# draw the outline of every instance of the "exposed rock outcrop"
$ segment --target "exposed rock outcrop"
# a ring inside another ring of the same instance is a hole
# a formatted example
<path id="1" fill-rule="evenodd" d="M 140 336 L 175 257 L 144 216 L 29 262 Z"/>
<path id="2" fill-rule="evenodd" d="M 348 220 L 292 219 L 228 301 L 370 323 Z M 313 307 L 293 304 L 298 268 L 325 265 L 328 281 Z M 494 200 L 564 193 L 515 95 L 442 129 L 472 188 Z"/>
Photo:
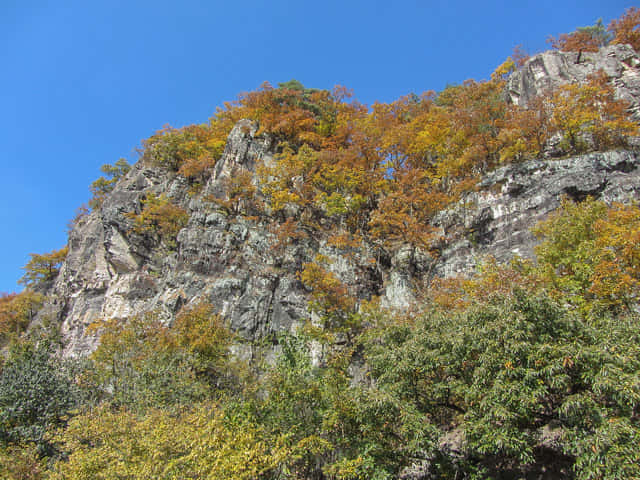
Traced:
<path id="1" fill-rule="evenodd" d="M 538 54 L 529 59 L 522 68 L 517 71 L 508 79 L 507 94 L 512 103 L 524 106 L 535 96 L 563 84 L 575 82 L 584 82 L 588 76 L 602 69 L 613 83 L 616 89 L 617 96 L 629 102 L 634 120 L 640 120 L 640 58 L 635 50 L 629 45 L 611 45 L 602 48 L 597 52 L 564 52 L 553 50 Z"/>
<path id="2" fill-rule="evenodd" d="M 326 257 L 331 269 L 360 300 L 379 295 L 386 306 L 404 308 L 413 301 L 415 285 L 427 283 L 434 275 L 447 276 L 470 272 L 485 255 L 490 254 L 502 262 L 516 255 L 531 257 L 536 240 L 529 229 L 557 207 L 563 194 L 578 200 L 590 195 L 606 200 L 627 202 L 640 199 L 640 154 L 628 151 L 589 154 L 561 160 L 531 162 L 500 168 L 484 178 L 477 191 L 434 219 L 443 237 L 438 256 L 432 256 L 408 246 L 399 246 L 390 252 L 365 244 L 359 248 L 330 246 L 326 237 L 310 230 L 305 238 L 277 239 L 273 219 L 266 215 L 252 217 L 228 212 L 211 199 L 225 197 L 225 182 L 244 171 L 254 175 L 259 164 L 273 164 L 276 144 L 270 136 L 259 134 L 256 124 L 242 120 L 231 131 L 224 151 L 203 188 L 196 194 L 185 178 L 175 173 L 139 162 L 120 180 L 101 206 L 77 222 L 69 237 L 69 254 L 48 292 L 50 299 L 39 315 L 60 321 L 69 356 L 94 350 L 98 339 L 86 327 L 99 318 L 123 319 L 144 311 L 154 311 L 169 324 L 182 306 L 203 300 L 212 303 L 232 328 L 249 341 L 292 329 L 311 316 L 308 307 L 309 294 L 297 275 L 318 253 Z M 558 83 L 582 80 L 602 67 L 616 85 L 618 95 L 630 101 L 635 115 L 640 118 L 640 58 L 629 46 L 611 46 L 594 53 L 547 52 L 534 57 L 508 81 L 508 94 L 513 103 L 524 104 L 533 96 Z M 149 194 L 163 194 L 189 214 L 188 223 L 179 232 L 174 244 L 166 245 L 154 232 L 136 232 L 129 212 L 139 212 Z"/>
<path id="3" fill-rule="evenodd" d="M 270 219 L 231 215 L 210 201 L 211 196 L 223 196 L 225 179 L 244 171 L 254 172 L 257 162 L 272 162 L 273 146 L 268 136 L 256 135 L 257 127 L 243 120 L 231 132 L 224 153 L 203 190 L 193 196 L 185 179 L 177 174 L 138 163 L 117 185 L 101 207 L 80 220 L 70 234 L 68 257 L 49 293 L 52 299 L 39 314 L 61 321 L 69 355 L 92 351 L 98 340 L 86 327 L 99 318 L 123 319 L 139 312 L 154 311 L 169 324 L 183 305 L 203 300 L 212 303 L 226 319 L 231 328 L 250 341 L 281 330 L 289 330 L 310 316 L 308 309 L 308 293 L 296 275 L 318 252 L 331 260 L 331 270 L 361 298 L 384 294 L 385 288 L 389 290 L 388 305 L 404 304 L 410 296 L 409 276 L 402 269 L 411 269 L 411 259 L 403 259 L 394 273 L 371 262 L 366 250 L 348 251 L 329 246 L 324 238 L 293 239 L 286 245 L 278 245 Z M 179 232 L 174 249 L 165 248 L 153 234 L 136 234 L 128 212 L 139 212 L 142 200 L 151 193 L 163 193 L 190 214 L 188 224 Z"/>
<path id="4" fill-rule="evenodd" d="M 640 199 L 640 154 L 623 150 L 603 153 L 593 153 L 561 160 L 533 161 L 501 168 L 486 176 L 479 186 L 479 191 L 469 195 L 454 208 L 440 214 L 436 220 L 448 242 L 444 246 L 434 271 L 435 275 L 448 276 L 470 272 L 478 262 L 490 254 L 499 261 L 507 261 L 515 255 L 533 259 L 533 248 L 537 242 L 530 229 L 558 207 L 563 196 L 579 201 L 591 196 L 609 202 L 628 202 Z"/>

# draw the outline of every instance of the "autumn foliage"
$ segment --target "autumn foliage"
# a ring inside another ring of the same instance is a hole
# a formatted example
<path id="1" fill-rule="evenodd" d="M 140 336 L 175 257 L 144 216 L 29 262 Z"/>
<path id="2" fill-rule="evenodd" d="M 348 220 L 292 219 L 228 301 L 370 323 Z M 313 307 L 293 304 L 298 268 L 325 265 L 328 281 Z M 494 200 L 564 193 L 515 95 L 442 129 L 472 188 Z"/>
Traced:
<path id="1" fill-rule="evenodd" d="M 23 268 L 26 272 L 18 282 L 28 287 L 34 287 L 44 282 L 53 280 L 59 272 L 60 266 L 67 256 L 68 250 L 66 246 L 58 250 L 43 254 L 30 254 L 31 259 Z"/>
<path id="2" fill-rule="evenodd" d="M 604 72 L 542 93 L 523 106 L 510 104 L 505 97 L 508 76 L 528 60 L 519 48 L 486 81 L 468 80 L 438 92 L 406 95 L 393 102 L 362 106 L 343 86 L 328 90 L 309 89 L 295 80 L 274 86 L 267 83 L 218 109 L 208 123 L 177 128 L 167 126 L 142 143 L 141 163 L 163 171 L 193 196 L 203 190 L 224 150 L 229 131 L 243 119 L 251 120 L 251 134 L 269 140 L 274 158 L 256 162 L 256 171 L 237 169 L 195 200 L 217 215 L 265 229 L 276 259 L 270 271 L 295 267 L 297 285 L 309 298 L 309 315 L 289 331 L 250 342 L 231 332 L 218 313 L 227 307 L 192 301 L 173 316 L 162 310 L 139 313 L 126 319 L 95 319 L 85 333 L 99 338 L 99 346 L 86 358 L 61 362 L 56 326 L 41 325 L 49 337 L 34 338 L 29 326 L 46 299 L 37 293 L 57 277 L 68 248 L 32 256 L 22 280 L 25 292 L 0 295 L 0 346 L 9 352 L 0 359 L 0 475 L 12 479 L 173 478 L 362 480 L 400 478 L 419 464 L 425 478 L 541 478 L 557 467 L 562 475 L 582 480 L 640 478 L 640 328 L 636 317 L 640 286 L 640 210 L 637 205 L 561 201 L 560 208 L 532 231 L 539 238 L 535 261 L 517 258 L 507 265 L 488 258 L 474 276 L 432 280 L 429 273 L 414 305 L 403 311 L 385 309 L 381 300 L 356 291 L 360 274 L 325 256 L 286 255 L 298 244 L 315 245 L 377 269 L 405 246 L 415 255 L 438 255 L 443 234 L 434 221 L 439 212 L 458 201 L 465 205 L 483 174 L 503 164 L 626 147 L 639 130 Z M 165 253 L 178 248 L 177 235 L 189 222 L 189 212 L 172 196 L 147 191 L 133 211 L 125 214 L 132 236 L 138 235 Z M 632 7 L 605 29 L 602 22 L 553 39 L 554 48 L 591 52 L 610 42 L 639 46 L 640 10 Z M 96 211 L 130 168 L 124 160 L 102 167 L 104 175 L 92 184 L 91 207 Z"/>
<path id="3" fill-rule="evenodd" d="M 629 7 L 619 19 L 615 19 L 610 22 L 608 29 L 614 36 L 612 43 L 617 44 L 629 44 L 636 50 L 640 50 L 640 9 L 636 7 Z"/>
<path id="4" fill-rule="evenodd" d="M 150 192 L 146 198 L 142 200 L 142 210 L 138 213 L 128 213 L 127 216 L 133 220 L 133 231 L 139 234 L 149 233 L 158 235 L 169 247 L 175 247 L 175 239 L 178 233 L 186 224 L 189 217 L 187 212 L 182 208 L 172 203 L 170 199 L 164 194 L 157 195 Z"/>
<path id="5" fill-rule="evenodd" d="M 573 32 L 560 34 L 557 38 L 550 36 L 548 40 L 552 47 L 564 51 L 576 51 L 595 52 L 601 47 L 610 43 L 615 44 L 629 44 L 637 51 L 640 47 L 640 10 L 636 7 L 629 7 L 620 18 L 612 20 L 605 29 L 601 18 L 593 26 L 579 27 Z"/>

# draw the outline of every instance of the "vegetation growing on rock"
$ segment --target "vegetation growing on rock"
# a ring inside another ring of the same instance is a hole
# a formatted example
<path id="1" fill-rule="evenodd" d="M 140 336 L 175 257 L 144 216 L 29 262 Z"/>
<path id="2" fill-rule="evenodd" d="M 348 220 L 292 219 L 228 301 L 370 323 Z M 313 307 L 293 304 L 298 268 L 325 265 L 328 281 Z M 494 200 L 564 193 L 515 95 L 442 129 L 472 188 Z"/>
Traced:
<path id="1" fill-rule="evenodd" d="M 487 81 L 469 80 L 436 93 L 409 95 L 389 104 L 360 105 L 344 88 L 317 91 L 292 80 L 275 88 L 268 84 L 220 108 L 208 124 L 165 128 L 143 142 L 140 168 L 172 179 L 171 190 L 161 192 L 154 178 L 134 177 L 147 189 L 126 191 L 117 187 L 140 173 L 122 161 L 103 167 L 105 175 L 92 184 L 91 216 L 118 215 L 127 230 L 105 222 L 113 261 L 106 268 L 132 283 L 124 291 L 135 300 L 136 284 L 154 283 L 158 271 L 136 262 L 158 253 L 167 269 L 190 261 L 181 235 L 189 224 L 206 237 L 205 224 L 223 225 L 205 240 L 214 246 L 252 241 L 278 252 L 267 273 L 245 281 L 269 281 L 271 300 L 263 305 L 268 320 L 285 262 L 309 300 L 308 317 L 290 332 L 243 338 L 220 313 L 228 306 L 206 303 L 207 292 L 185 292 L 177 282 L 171 285 L 171 314 L 161 309 L 94 320 L 84 334 L 101 338 L 96 350 L 83 359 L 62 359 L 56 329 L 43 305 L 66 301 L 64 297 L 45 299 L 41 293 L 57 278 L 68 248 L 33 257 L 25 268 L 24 293 L 0 296 L 0 343 L 8 349 L 0 367 L 0 474 L 9 479 L 174 478 L 344 480 L 407 478 L 523 478 L 552 474 L 562 478 L 611 479 L 640 477 L 640 324 L 637 313 L 640 273 L 640 216 L 637 204 L 609 204 L 589 198 L 564 199 L 558 211 L 534 228 L 539 240 L 536 261 L 517 258 L 509 265 L 487 260 L 475 275 L 432 280 L 425 266 L 425 286 L 412 305 L 399 311 L 358 286 L 383 263 L 402 263 L 409 256 L 437 257 L 447 234 L 434 217 L 455 204 L 463 210 L 482 176 L 496 167 L 542 157 L 626 148 L 639 130 L 603 72 L 594 74 L 584 82 L 559 86 L 521 106 L 506 102 L 506 79 L 520 64 L 508 58 Z M 233 127 L 235 134 L 266 140 L 275 155 L 252 170 L 239 164 L 224 172 L 217 165 Z M 588 50 L 609 40 L 603 26 L 598 24 L 559 38 L 558 48 Z M 638 9 L 632 8 L 609 26 L 614 42 L 636 42 Z M 310 259 L 294 247 L 303 242 L 315 242 L 335 257 L 319 254 Z M 337 261 L 358 257 L 353 282 L 347 283 Z M 197 267 L 211 276 L 228 267 L 216 257 Z M 126 237 L 143 238 L 139 251 L 121 249 Z M 100 277 L 87 280 L 94 294 L 106 288 Z M 108 202 L 117 193 L 130 208 L 118 210 Z M 232 278 L 219 277 L 233 295 L 239 288 Z M 232 269 L 247 260 L 238 255 Z M 256 240 L 256 229 L 269 230 Z"/>

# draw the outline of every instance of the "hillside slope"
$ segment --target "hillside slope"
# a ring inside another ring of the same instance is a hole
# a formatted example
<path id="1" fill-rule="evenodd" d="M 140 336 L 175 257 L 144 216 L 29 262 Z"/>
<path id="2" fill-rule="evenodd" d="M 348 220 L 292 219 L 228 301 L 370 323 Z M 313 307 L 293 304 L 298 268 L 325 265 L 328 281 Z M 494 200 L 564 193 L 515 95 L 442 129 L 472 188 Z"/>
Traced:
<path id="1" fill-rule="evenodd" d="M 500 168 L 482 178 L 477 191 L 467 194 L 459 205 L 437 215 L 433 222 L 441 237 L 432 254 L 408 244 L 386 249 L 365 242 L 356 247 L 332 245 L 327 234 L 310 229 L 300 238 L 282 238 L 270 217 L 254 217 L 224 210 L 212 198 L 224 198 L 229 179 L 249 172 L 254 186 L 259 183 L 256 172 L 260 165 L 273 165 L 278 143 L 267 133 L 258 133 L 257 124 L 242 120 L 231 131 L 223 154 L 212 169 L 203 189 L 194 194 L 187 180 L 179 174 L 139 162 L 116 186 L 99 208 L 79 220 L 69 235 L 69 255 L 47 293 L 51 299 L 40 314 L 40 318 L 54 318 L 61 322 L 67 353 L 77 355 L 94 350 L 98 339 L 85 331 L 96 319 L 125 319 L 134 314 L 154 310 L 169 324 L 183 305 L 206 301 L 214 305 L 233 329 L 250 342 L 280 331 L 290 331 L 312 316 L 308 306 L 309 293 L 298 277 L 303 267 L 320 253 L 331 270 L 360 301 L 380 296 L 384 305 L 405 309 L 413 301 L 415 287 L 423 288 L 433 277 L 468 273 L 488 254 L 504 262 L 516 254 L 531 258 L 535 240 L 529 229 L 557 207 L 563 195 L 579 200 L 589 195 L 609 201 L 627 202 L 640 199 L 640 160 L 633 150 L 587 154 L 559 160 L 537 160 Z M 630 100 L 635 113 L 639 100 L 640 58 L 629 46 L 604 47 L 598 54 L 584 54 L 578 64 L 573 53 L 549 52 L 533 57 L 507 81 L 510 101 L 523 103 L 549 86 L 586 78 L 587 74 L 604 68 L 620 96 Z M 131 212 L 140 213 L 147 197 L 165 195 L 188 214 L 188 222 L 181 228 L 173 245 L 166 245 L 157 233 L 136 231 Z"/>

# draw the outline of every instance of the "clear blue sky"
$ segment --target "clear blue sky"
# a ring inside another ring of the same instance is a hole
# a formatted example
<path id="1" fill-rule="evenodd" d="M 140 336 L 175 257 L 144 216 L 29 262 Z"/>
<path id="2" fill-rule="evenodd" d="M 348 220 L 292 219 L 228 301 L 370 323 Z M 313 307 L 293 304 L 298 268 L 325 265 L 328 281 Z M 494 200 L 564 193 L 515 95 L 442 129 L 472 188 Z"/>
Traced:
<path id="1" fill-rule="evenodd" d="M 99 167 L 123 157 L 135 161 L 134 147 L 166 123 L 176 126 L 206 121 L 221 103 L 266 81 L 275 84 L 295 78 L 310 87 L 330 88 L 337 84 L 352 88 L 360 102 L 389 101 L 407 93 L 441 89 L 448 83 L 458 83 L 468 78 L 484 79 L 519 43 L 532 52 L 546 49 L 545 37 L 594 23 L 601 16 L 606 24 L 634 3 L 614 0 L 539 0 L 534 2 L 456 1 L 282 1 L 46 0 L 0 0 L 0 112 L 0 225 L 0 292 L 18 290 L 16 283 L 31 252 L 45 253 L 66 244 L 66 225 L 78 206 L 89 199 L 88 185 L 100 175 Z"/>

